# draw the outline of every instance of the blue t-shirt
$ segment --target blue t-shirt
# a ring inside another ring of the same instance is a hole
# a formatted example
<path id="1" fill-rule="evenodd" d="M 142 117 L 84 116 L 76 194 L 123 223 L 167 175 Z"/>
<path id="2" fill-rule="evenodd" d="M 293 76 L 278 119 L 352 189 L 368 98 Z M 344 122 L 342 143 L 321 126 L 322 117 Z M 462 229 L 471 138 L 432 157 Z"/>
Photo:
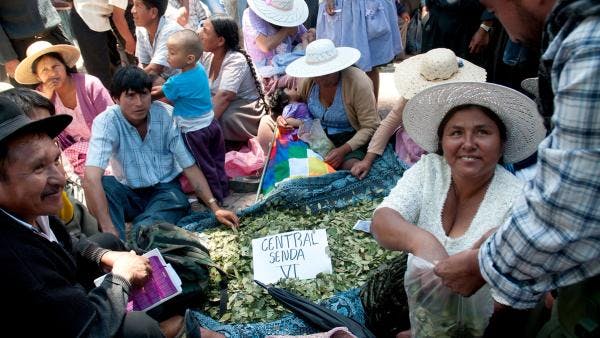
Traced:
<path id="1" fill-rule="evenodd" d="M 181 117 L 185 119 L 192 118 L 197 118 L 206 115 L 212 111 L 212 106 L 210 88 L 207 75 L 204 68 L 201 64 L 197 64 L 194 68 L 171 77 L 163 84 L 162 90 L 166 98 L 173 103 L 174 107 L 173 115 Z"/>

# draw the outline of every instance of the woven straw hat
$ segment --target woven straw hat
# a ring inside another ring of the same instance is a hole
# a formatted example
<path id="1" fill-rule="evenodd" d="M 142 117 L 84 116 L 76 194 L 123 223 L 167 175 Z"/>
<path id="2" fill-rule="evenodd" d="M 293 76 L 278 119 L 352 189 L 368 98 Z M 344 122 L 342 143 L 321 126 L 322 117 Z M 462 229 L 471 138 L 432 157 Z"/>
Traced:
<path id="1" fill-rule="evenodd" d="M 533 78 L 527 78 L 521 81 L 521 87 L 528 93 L 536 97 L 540 96 L 539 95 L 538 86 L 538 78 L 537 77 Z"/>
<path id="2" fill-rule="evenodd" d="M 536 103 L 523 94 L 510 88 L 490 83 L 467 82 L 441 84 L 423 90 L 407 102 L 403 114 L 403 124 L 409 136 L 419 145 L 428 152 L 437 152 L 438 142 L 437 130 L 442 120 L 448 111 L 457 106 L 468 104 L 473 104 L 486 107 L 496 113 L 506 126 L 507 134 L 507 140 L 504 146 L 504 162 L 509 163 L 519 162 L 534 153 L 539 143 L 544 139 L 546 132 L 542 119 L 538 112 Z"/>
<path id="3" fill-rule="evenodd" d="M 55 52 L 61 55 L 68 67 L 74 67 L 80 56 L 80 52 L 75 46 L 64 44 L 53 45 L 46 41 L 37 41 L 28 46 L 26 53 L 27 57 L 19 63 L 15 71 L 15 80 L 22 84 L 36 84 L 40 82 L 36 75 L 32 72 L 32 66 L 35 61 L 42 56 L 49 53 Z"/>
<path id="4" fill-rule="evenodd" d="M 486 82 L 486 70 L 468 61 L 457 57 L 452 50 L 444 48 L 436 48 L 425 53 L 414 56 L 405 60 L 396 66 L 395 75 L 396 88 L 400 96 L 409 99 L 422 90 L 435 85 L 451 82 Z"/>
<path id="5" fill-rule="evenodd" d="M 251 10 L 261 18 L 274 25 L 284 27 L 294 27 L 304 23 L 308 16 L 308 7 L 304 0 L 248 0 L 248 4 Z"/>
<path id="6" fill-rule="evenodd" d="M 359 59 L 361 54 L 359 50 L 351 47 L 335 47 L 334 43 L 328 39 L 319 39 L 310 43 L 307 47 L 304 56 L 294 61 L 286 67 L 286 73 L 291 76 L 301 78 L 307 78 L 320 76 L 334 73 L 342 70 L 354 64 Z"/>

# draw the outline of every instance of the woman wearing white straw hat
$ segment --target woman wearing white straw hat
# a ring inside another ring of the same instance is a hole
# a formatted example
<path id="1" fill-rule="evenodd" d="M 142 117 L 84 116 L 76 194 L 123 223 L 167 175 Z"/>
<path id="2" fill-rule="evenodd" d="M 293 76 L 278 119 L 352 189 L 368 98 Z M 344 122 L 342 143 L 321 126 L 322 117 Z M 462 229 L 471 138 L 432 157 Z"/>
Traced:
<path id="1" fill-rule="evenodd" d="M 395 133 L 395 150 L 399 160 L 405 167 L 409 167 L 417 161 L 426 152 L 410 138 L 402 126 L 402 112 L 407 101 L 420 91 L 429 87 L 444 83 L 465 81 L 486 82 L 486 70 L 456 56 L 452 49 L 438 48 L 423 54 L 414 56 L 402 62 L 396 66 L 395 75 L 396 88 L 400 97 L 397 103 L 383 120 L 370 141 L 365 158 L 352 167 L 351 173 L 360 179 L 364 178 L 369 172 L 373 162 L 378 156 L 382 155 L 389 140 Z"/>
<path id="2" fill-rule="evenodd" d="M 534 102 L 524 95 L 509 88 L 489 83 L 458 82 L 439 85 L 423 90 L 408 101 L 404 110 L 403 122 L 407 132 L 416 143 L 431 154 L 424 156 L 412 167 L 406 171 L 396 186 L 375 211 L 371 230 L 376 240 L 385 248 L 406 252 L 430 262 L 435 262 L 472 247 L 491 234 L 508 217 L 512 204 L 521 193 L 522 183 L 499 164 L 517 162 L 526 158 L 534 152 L 545 135 L 545 129 Z M 491 315 L 492 298 L 486 295 L 487 307 L 478 310 Z M 410 318 L 413 328 L 423 324 L 416 318 Z M 407 290 L 408 298 L 416 296 Z M 438 312 L 431 316 L 442 316 Z"/>
<path id="3" fill-rule="evenodd" d="M 61 135 L 60 146 L 71 163 L 75 173 L 79 176 L 83 175 L 88 143 L 91 133 L 92 120 L 114 102 L 111 96 L 98 78 L 90 75 L 75 72 L 74 67 L 80 56 L 79 50 L 75 46 L 61 44 L 53 45 L 45 41 L 36 41 L 27 48 L 27 57 L 20 63 L 15 72 L 15 80 L 22 84 L 39 84 L 37 89 L 54 104 L 57 114 L 66 114 L 72 116 L 73 120 Z"/>
<path id="4" fill-rule="evenodd" d="M 332 41 L 327 39 L 318 39 L 308 45 L 305 56 L 291 63 L 285 70 L 288 75 L 299 78 L 305 78 L 300 87 L 299 92 L 304 101 L 308 104 L 309 110 L 313 117 L 320 120 L 325 132 L 336 147 L 325 156 L 325 161 L 333 167 L 349 170 L 353 164 L 365 157 L 365 148 L 380 122 L 380 118 L 376 109 L 376 104 L 371 82 L 364 72 L 357 68 L 352 66 L 360 58 L 360 53 L 357 49 L 349 47 L 335 47 Z"/>
<path id="5" fill-rule="evenodd" d="M 302 25 L 308 16 L 308 8 L 304 0 L 248 0 L 248 8 L 244 11 L 242 19 L 242 28 L 244 39 L 244 46 L 258 70 L 263 80 L 267 94 L 273 93 L 276 88 L 291 86 L 289 77 L 272 74 L 263 70 L 271 68 L 273 58 L 278 55 L 290 54 L 295 46 L 302 43 L 302 39 L 307 37 L 307 29 Z"/>

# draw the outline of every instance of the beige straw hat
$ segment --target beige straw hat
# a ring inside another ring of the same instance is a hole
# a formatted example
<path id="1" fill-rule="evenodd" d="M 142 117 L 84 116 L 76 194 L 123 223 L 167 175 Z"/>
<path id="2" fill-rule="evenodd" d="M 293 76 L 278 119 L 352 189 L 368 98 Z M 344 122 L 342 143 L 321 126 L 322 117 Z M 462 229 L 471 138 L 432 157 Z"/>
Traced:
<path id="1" fill-rule="evenodd" d="M 507 131 L 507 140 L 504 146 L 504 162 L 509 163 L 518 162 L 533 154 L 547 133 L 535 103 L 525 95 L 510 88 L 495 84 L 479 82 L 459 82 L 437 85 L 423 90 L 407 102 L 403 112 L 403 124 L 409 136 L 420 146 L 428 152 L 436 152 L 439 144 L 437 130 L 442 120 L 448 111 L 457 106 L 468 104 L 473 104 L 486 107 L 493 111 L 503 122 Z"/>
<path id="2" fill-rule="evenodd" d="M 359 50 L 351 47 L 335 47 L 334 43 L 328 39 L 319 39 L 310 43 L 307 47 L 304 56 L 294 61 L 286 67 L 286 74 L 299 78 L 307 78 L 320 76 L 334 73 L 342 70 L 354 64 L 359 59 L 361 54 Z"/>
<path id="3" fill-rule="evenodd" d="M 15 71 L 15 80 L 22 84 L 36 84 L 40 82 L 36 75 L 33 73 L 32 66 L 35 61 L 42 56 L 49 53 L 55 52 L 61 55 L 68 67 L 74 67 L 80 56 L 80 51 L 75 46 L 64 44 L 53 45 L 46 41 L 37 41 L 28 46 L 26 53 L 27 57 L 19 63 Z"/>
<path id="4" fill-rule="evenodd" d="M 486 82 L 486 70 L 468 61 L 457 57 L 452 50 L 444 48 L 437 48 L 429 51 L 423 54 L 416 55 L 405 60 L 396 66 L 395 73 L 395 78 L 396 88 L 400 96 L 409 99 L 422 90 L 435 85 L 451 82 Z"/>
<path id="5" fill-rule="evenodd" d="M 294 27 L 304 23 L 308 16 L 308 7 L 304 0 L 248 0 L 248 5 L 253 12 L 266 21 L 274 25 L 284 27 Z"/>

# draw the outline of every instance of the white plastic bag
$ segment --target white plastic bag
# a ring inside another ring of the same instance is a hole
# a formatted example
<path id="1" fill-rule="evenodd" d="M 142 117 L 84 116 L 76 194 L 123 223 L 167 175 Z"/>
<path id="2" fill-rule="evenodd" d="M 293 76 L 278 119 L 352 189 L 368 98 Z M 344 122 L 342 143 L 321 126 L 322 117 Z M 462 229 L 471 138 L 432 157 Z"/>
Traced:
<path id="1" fill-rule="evenodd" d="M 310 148 L 324 158 L 334 147 L 333 142 L 328 138 L 323 129 L 319 119 L 312 120 L 306 120 L 300 127 L 298 133 L 298 137 L 303 141 L 309 144 Z"/>
<path id="2" fill-rule="evenodd" d="M 485 286 L 476 293 L 470 297 L 463 297 L 453 292 L 442 284 L 441 279 L 433 273 L 434 264 L 416 256 L 409 255 L 404 282 L 408 300 L 412 337 L 422 338 L 429 337 L 433 338 L 456 337 L 482 337 L 493 311 L 493 304 L 489 288 Z"/>

